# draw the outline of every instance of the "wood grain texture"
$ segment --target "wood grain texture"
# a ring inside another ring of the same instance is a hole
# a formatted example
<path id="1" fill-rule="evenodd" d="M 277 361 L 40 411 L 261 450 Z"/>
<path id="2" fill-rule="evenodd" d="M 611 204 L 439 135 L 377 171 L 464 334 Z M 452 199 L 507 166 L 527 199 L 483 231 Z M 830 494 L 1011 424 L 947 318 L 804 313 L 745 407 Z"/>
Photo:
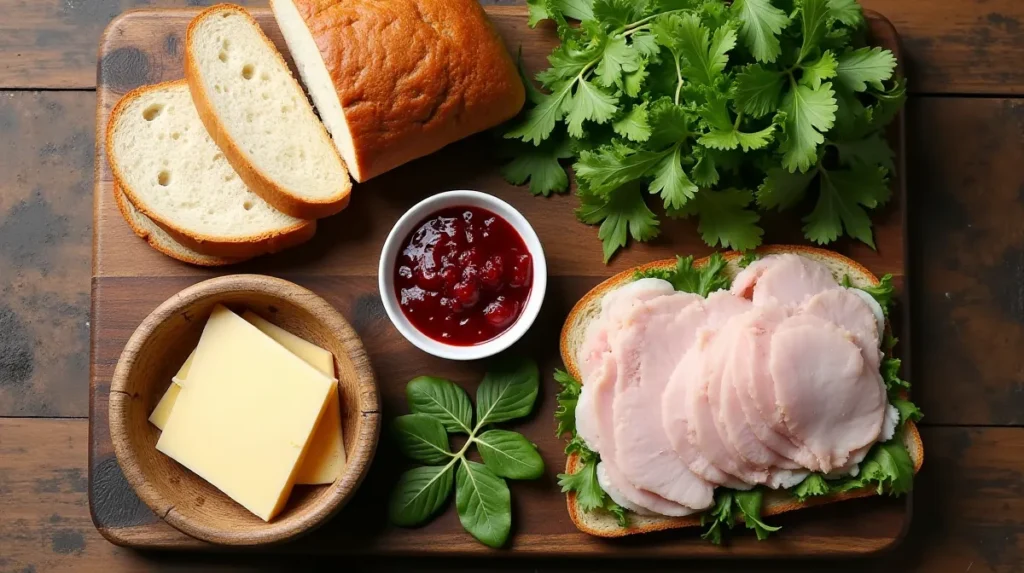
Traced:
<path id="1" fill-rule="evenodd" d="M 913 93 L 986 93 L 1007 95 L 1024 93 L 1024 71 L 1019 64 L 1024 56 L 1024 4 L 1016 0 L 862 0 L 865 6 L 885 14 L 896 26 L 904 40 L 913 80 L 909 87 Z M 105 25 L 124 10 L 134 7 L 167 7 L 212 4 L 210 0 L 51 0 L 34 2 L 6 0 L 5 18 L 0 21 L 0 86 L 30 88 L 90 88 L 95 86 L 96 77 L 92 69 L 98 40 Z M 112 71 L 139 61 L 137 54 L 123 52 L 112 56 L 103 63 Z M 180 47 L 180 38 L 162 35 L 158 39 Z M 482 0 L 483 4 L 525 3 L 521 1 Z M 265 7 L 266 1 L 252 0 L 241 4 Z"/>
<path id="2" fill-rule="evenodd" d="M 82 416 L 86 414 L 87 345 L 89 304 L 87 282 L 90 253 L 94 93 L 0 92 L 0 416 Z"/>
<path id="3" fill-rule="evenodd" d="M 27 571 L 47 572 L 240 571 L 308 570 L 325 564 L 324 556 L 190 553 L 140 552 L 114 546 L 101 537 L 90 521 L 86 488 L 88 427 L 86 420 L 0 419 L 0 553 L 0 571 L 16 573 Z M 759 563 L 756 571 L 768 573 L 828 571 L 839 573 L 887 572 L 956 573 L 1017 573 L 1024 558 L 1024 491 L 1024 428 L 923 428 L 924 439 L 929 445 L 928 464 L 918 479 L 913 520 L 906 541 L 897 552 L 861 561 L 783 561 Z M 471 559 L 459 562 L 417 559 L 368 560 L 360 562 L 371 571 L 522 571 L 524 563 L 492 559 Z M 531 564 L 530 571 L 593 570 L 610 566 L 621 571 L 622 563 L 574 558 L 570 561 L 539 561 Z M 750 571 L 750 564 L 715 561 L 686 561 L 687 572 Z M 679 561 L 644 561 L 645 571 L 679 571 Z M 774 542 L 784 541 L 787 530 Z M 121 504 L 127 515 L 131 505 Z"/>
<path id="4" fill-rule="evenodd" d="M 1024 101 L 1009 99 L 912 99 L 907 110 L 911 216 L 912 287 L 916 401 L 926 413 L 926 424 L 1024 424 L 1024 271 L 1024 139 Z"/>
<path id="5" fill-rule="evenodd" d="M 174 294 L 154 310 L 134 332 L 117 362 L 109 393 L 110 435 L 119 465 L 138 496 L 162 519 L 188 534 L 213 543 L 229 545 L 263 545 L 290 540 L 320 526 L 353 498 L 374 456 L 380 430 L 380 408 L 376 380 L 361 340 L 346 320 L 323 299 L 291 282 L 261 275 L 229 275 L 204 281 Z M 269 523 L 255 516 L 206 481 L 155 449 L 160 433 L 148 420 L 173 377 L 197 344 L 209 315 L 218 303 L 238 312 L 249 310 L 334 355 L 334 370 L 342 406 L 341 421 L 346 461 L 340 476 L 332 484 L 295 488 L 286 505 Z"/>
<path id="6" fill-rule="evenodd" d="M 401 338 L 384 316 L 376 289 L 378 258 L 385 236 L 400 214 L 423 197 L 441 190 L 466 188 L 487 191 L 511 202 L 531 221 L 546 249 L 550 280 L 542 317 L 517 348 L 540 361 L 547 377 L 558 364 L 556 336 L 570 306 L 587 290 L 612 272 L 679 253 L 708 253 L 691 224 L 666 223 L 661 240 L 629 249 L 608 266 L 602 265 L 596 231 L 577 222 L 572 212 L 577 200 L 567 196 L 544 201 L 502 182 L 489 136 L 484 133 L 356 187 L 349 209 L 320 223 L 318 237 L 301 248 L 238 266 L 241 270 L 291 278 L 326 298 L 350 320 L 363 339 L 378 374 L 385 417 L 405 412 L 404 383 L 421 374 L 448 376 L 472 389 L 483 373 L 484 364 L 454 364 L 424 355 Z M 605 554 L 645 556 L 759 556 L 864 554 L 894 546 L 905 530 L 908 501 L 881 498 L 792 513 L 778 520 L 790 524 L 788 534 L 781 543 L 763 544 L 743 535 L 725 552 L 699 539 L 697 530 L 639 536 L 611 543 L 580 533 L 570 522 L 554 476 L 564 464 L 561 441 L 552 436 L 553 401 L 549 397 L 521 430 L 542 450 L 549 473 L 539 482 L 513 485 L 517 528 L 510 548 L 518 555 Z M 93 282 L 92 384 L 93 482 L 109 455 L 106 412 L 110 371 L 130 332 L 165 297 L 213 273 L 167 259 L 133 236 L 114 205 L 110 175 L 98 141 Z M 339 553 L 480 555 L 487 549 L 465 534 L 451 510 L 423 528 L 402 530 L 385 523 L 384 502 L 401 469 L 401 460 L 385 441 L 361 490 L 347 510 L 352 519 L 338 519 L 284 549 Z M 97 137 L 102 138 L 106 116 L 120 95 L 143 82 L 173 80 L 182 74 L 181 56 L 169 53 L 160 38 L 183 31 L 196 11 L 135 12 L 117 19 L 106 32 L 100 55 L 131 49 L 151 65 L 147 72 L 111 76 L 101 68 L 97 105 Z M 897 178 L 894 199 L 876 219 L 877 251 L 843 241 L 833 247 L 878 273 L 893 273 L 902 290 L 904 262 L 904 219 L 902 182 Z M 529 30 L 522 9 L 489 9 L 490 16 L 509 48 L 523 47 L 523 62 L 528 69 L 539 70 L 557 39 L 551 30 Z M 200 548 L 204 546 L 151 516 L 130 522 L 98 520 L 104 535 L 115 542 L 144 547 Z M 801 242 L 800 226 L 792 214 L 767 219 L 767 242 Z M 894 48 L 898 42 L 891 27 L 877 17 L 871 21 L 878 40 Z M 270 38 L 283 45 L 275 23 L 267 10 L 253 13 Z M 895 126 L 897 165 L 903 165 L 901 121 Z M 93 509 L 101 514 L 112 507 L 93 491 Z M 548 395 L 555 393 L 550 379 L 542 385 Z"/>

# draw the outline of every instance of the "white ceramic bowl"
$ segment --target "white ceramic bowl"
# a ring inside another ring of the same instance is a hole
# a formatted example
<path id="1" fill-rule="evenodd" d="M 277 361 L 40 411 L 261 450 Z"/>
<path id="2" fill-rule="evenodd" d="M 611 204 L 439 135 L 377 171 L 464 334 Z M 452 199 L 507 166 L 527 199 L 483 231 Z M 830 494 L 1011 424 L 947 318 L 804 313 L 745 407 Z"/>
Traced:
<path id="1" fill-rule="evenodd" d="M 457 190 L 442 193 L 432 196 L 415 205 L 398 220 L 385 241 L 380 258 L 378 276 L 380 294 L 388 317 L 403 336 L 421 350 L 438 357 L 455 360 L 473 360 L 492 356 L 506 349 L 522 337 L 531 326 L 539 313 L 545 295 L 547 280 L 546 260 L 540 241 L 526 218 L 509 204 L 489 194 L 467 190 Z M 532 257 L 533 271 L 533 283 L 523 311 L 513 325 L 496 337 L 486 342 L 470 346 L 459 346 L 442 343 L 423 334 L 407 319 L 400 306 L 394 287 L 394 268 L 405 240 L 418 224 L 436 211 L 454 206 L 472 206 L 489 210 L 504 218 L 520 235 Z"/>

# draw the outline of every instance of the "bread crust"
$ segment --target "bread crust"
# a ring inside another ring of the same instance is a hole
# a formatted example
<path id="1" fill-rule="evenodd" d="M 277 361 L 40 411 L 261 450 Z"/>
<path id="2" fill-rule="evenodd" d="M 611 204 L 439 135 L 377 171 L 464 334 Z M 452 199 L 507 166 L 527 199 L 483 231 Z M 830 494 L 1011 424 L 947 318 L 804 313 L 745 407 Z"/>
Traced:
<path id="1" fill-rule="evenodd" d="M 131 90 L 120 99 L 111 111 L 105 130 L 105 151 L 112 173 L 116 187 L 122 191 L 135 208 L 166 232 L 177 242 L 199 253 L 216 257 L 239 258 L 249 258 L 260 255 L 279 251 L 302 243 L 308 240 L 315 234 L 316 226 L 315 221 L 304 221 L 285 229 L 248 236 L 234 238 L 189 232 L 149 209 L 146 205 L 126 182 L 113 151 L 113 132 L 115 123 L 123 108 L 135 99 L 148 92 L 183 85 L 186 80 L 175 80 L 141 87 Z"/>
<path id="2" fill-rule="evenodd" d="M 284 68 L 289 68 L 281 54 L 256 21 L 247 11 L 237 5 L 227 4 L 218 4 L 199 13 L 190 23 L 186 31 L 184 73 L 192 98 L 203 124 L 232 167 L 251 190 L 278 210 L 293 217 L 304 219 L 318 219 L 338 213 L 349 204 L 352 184 L 344 169 L 345 165 L 332 142 L 329 147 L 346 173 L 341 188 L 332 196 L 317 199 L 295 195 L 289 190 L 279 185 L 263 170 L 252 162 L 230 134 L 216 113 L 201 76 L 192 45 L 196 27 L 205 19 L 223 12 L 239 14 L 248 20 L 271 49 L 273 54 Z M 330 136 L 323 125 L 317 120 L 318 125 L 325 138 L 330 142 Z M 305 91 L 292 76 L 291 81 L 305 98 Z"/>
<path id="3" fill-rule="evenodd" d="M 116 184 L 112 185 L 115 202 L 122 216 L 136 235 L 145 240 L 151 247 L 167 256 L 186 263 L 201 266 L 211 267 L 228 265 L 248 260 L 245 258 L 230 258 L 204 255 L 194 256 L 183 250 L 176 250 L 160 241 L 147 229 L 138 224 L 130 211 L 132 209 L 138 210 L 134 204 L 129 205 L 129 200 Z M 140 213 L 139 216 L 146 217 Z"/>
<path id="4" fill-rule="evenodd" d="M 577 380 L 582 381 L 572 348 L 573 335 L 585 331 L 592 310 L 607 293 L 633 280 L 634 273 L 656 269 L 670 269 L 675 267 L 676 259 L 665 259 L 638 266 L 619 273 L 602 282 L 582 297 L 571 310 L 564 324 L 560 337 L 560 353 L 567 372 Z M 568 492 L 567 506 L 570 517 L 579 530 L 594 536 L 612 538 L 650 532 L 700 526 L 700 514 L 683 517 L 645 517 L 639 520 L 634 515 L 628 527 L 620 527 L 610 515 L 600 520 L 593 519 L 593 513 L 584 512 L 577 504 L 575 492 Z M 805 508 L 876 495 L 877 491 L 869 487 L 825 496 L 813 497 L 802 503 L 781 492 L 769 491 L 765 493 L 762 515 L 767 517 Z M 879 284 L 879 279 L 864 266 L 849 258 L 831 251 L 812 247 L 792 245 L 772 245 L 757 249 L 757 255 L 789 253 L 801 254 L 814 259 L 829 261 L 834 265 L 842 267 L 869 284 Z M 920 469 L 924 460 L 924 448 L 919 431 L 914 421 L 907 421 L 904 427 L 904 441 L 914 465 L 915 475 Z M 581 456 L 572 453 L 566 460 L 566 473 L 575 473 Z M 736 252 L 727 252 L 722 255 L 731 264 L 743 256 Z M 709 256 L 694 261 L 695 268 L 706 264 Z"/>
<path id="5" fill-rule="evenodd" d="M 525 91 L 512 58 L 477 0 L 294 0 L 295 7 L 313 36 L 339 98 L 357 158 L 348 165 L 354 178 L 361 182 L 437 150 L 453 142 L 496 125 L 516 115 L 525 102 Z"/>

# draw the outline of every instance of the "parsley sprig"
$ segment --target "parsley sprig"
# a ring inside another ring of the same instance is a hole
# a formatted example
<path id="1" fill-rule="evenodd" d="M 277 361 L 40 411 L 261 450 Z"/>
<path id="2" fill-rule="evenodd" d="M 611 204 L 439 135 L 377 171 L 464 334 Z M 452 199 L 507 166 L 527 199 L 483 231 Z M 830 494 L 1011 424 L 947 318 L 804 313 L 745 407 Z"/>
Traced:
<path id="1" fill-rule="evenodd" d="M 696 218 L 699 233 L 708 244 L 745 251 L 761 244 L 760 212 L 807 204 L 810 208 L 803 219 L 806 238 L 823 245 L 845 235 L 875 246 L 868 212 L 889 200 L 888 176 L 894 171 L 893 155 L 883 132 L 905 101 L 905 83 L 893 77 L 897 61 L 890 51 L 863 45 L 864 19 L 856 0 L 796 0 L 791 11 L 782 11 L 780 0 L 588 0 L 529 0 L 530 25 L 553 19 L 561 42 L 549 57 L 550 67 L 536 75 L 543 92 L 525 77 L 530 105 L 504 136 L 521 142 L 503 173 L 513 184 L 529 183 L 532 194 L 543 195 L 569 190 L 561 160 L 572 160 L 580 206 L 575 215 L 584 223 L 598 225 L 605 262 L 630 240 L 647 241 L 660 234 L 658 208 L 671 218 Z"/>

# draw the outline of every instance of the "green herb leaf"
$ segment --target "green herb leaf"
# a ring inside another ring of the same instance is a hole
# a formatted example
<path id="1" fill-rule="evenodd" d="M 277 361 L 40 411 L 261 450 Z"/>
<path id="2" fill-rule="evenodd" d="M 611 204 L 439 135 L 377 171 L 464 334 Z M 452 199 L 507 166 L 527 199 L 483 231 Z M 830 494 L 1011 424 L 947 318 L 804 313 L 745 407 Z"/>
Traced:
<path id="1" fill-rule="evenodd" d="M 411 414 L 395 418 L 393 422 L 393 428 L 397 443 L 403 454 L 414 460 L 433 465 L 442 464 L 448 462 L 452 455 L 449 449 L 448 436 L 442 423 L 436 418 L 427 414 Z"/>
<path id="2" fill-rule="evenodd" d="M 593 0 L 547 0 L 553 8 L 568 18 L 582 21 L 594 19 L 593 4 Z"/>
<path id="3" fill-rule="evenodd" d="M 438 419 L 448 432 L 470 434 L 473 410 L 468 396 L 462 388 L 450 381 L 439 378 L 426 376 L 420 376 L 410 381 L 406 388 L 406 396 L 410 409 L 413 413 L 426 414 Z"/>
<path id="4" fill-rule="evenodd" d="M 897 394 L 902 391 L 909 389 L 910 384 L 899 376 L 899 371 L 901 367 L 901 359 L 889 356 L 882 361 L 881 370 L 882 377 L 887 389 L 890 394 Z"/>
<path id="5" fill-rule="evenodd" d="M 697 160 L 691 172 L 692 180 L 699 186 L 710 187 L 718 183 L 720 177 L 718 173 L 714 156 L 711 151 L 700 150 L 694 154 Z"/>
<path id="6" fill-rule="evenodd" d="M 589 190 L 598 194 L 604 194 L 645 176 L 647 176 L 670 150 L 656 152 L 644 150 L 635 152 L 628 148 L 615 148 L 611 146 L 605 146 L 596 150 L 581 152 L 579 161 L 574 165 L 576 176 L 585 182 Z"/>
<path id="7" fill-rule="evenodd" d="M 872 48 L 864 47 L 843 54 L 839 57 L 837 69 L 836 82 L 856 92 L 863 92 L 870 86 L 880 91 L 885 90 L 882 82 L 892 77 L 897 62 L 891 51 L 876 47 Z"/>
<path id="8" fill-rule="evenodd" d="M 542 96 L 540 103 L 529 109 L 524 116 L 512 130 L 505 134 L 505 138 L 518 138 L 526 142 L 531 142 L 536 146 L 548 138 L 554 129 L 555 123 L 565 115 L 564 104 L 569 98 L 569 92 L 572 86 L 572 82 L 568 82 L 556 92 Z"/>
<path id="9" fill-rule="evenodd" d="M 789 18 L 783 11 L 772 5 L 771 0 L 734 0 L 731 7 L 731 14 L 740 21 L 740 34 L 747 47 L 756 60 L 763 62 L 775 62 L 781 52 L 780 42 L 777 37 L 789 24 Z"/>
<path id="10" fill-rule="evenodd" d="M 666 209 L 681 209 L 688 200 L 692 199 L 699 189 L 687 176 L 682 166 L 681 147 L 677 145 L 673 147 L 672 153 L 666 156 L 654 171 L 655 177 L 649 185 L 649 191 L 662 197 Z"/>
<path id="11" fill-rule="evenodd" d="M 710 93 L 705 104 L 701 107 L 699 113 L 701 117 L 710 128 L 709 132 L 702 135 L 698 140 L 702 144 L 712 149 L 729 150 L 741 147 L 745 151 L 764 148 L 773 139 L 772 135 L 775 127 L 774 123 L 759 131 L 750 133 L 743 132 L 738 129 L 739 120 L 734 121 L 728 109 L 728 102 L 724 94 Z"/>
<path id="12" fill-rule="evenodd" d="M 750 65 L 745 68 L 736 76 L 735 89 L 735 100 L 737 108 L 757 118 L 762 117 L 777 110 L 779 100 L 783 86 L 783 76 L 779 71 L 766 68 L 760 65 Z"/>
<path id="13" fill-rule="evenodd" d="M 673 13 L 659 18 L 652 29 L 657 40 L 680 58 L 684 77 L 704 85 L 713 85 L 721 76 L 728 62 L 728 52 L 736 45 L 736 32 L 728 27 L 717 28 L 712 35 L 701 21 L 699 16 L 693 13 Z"/>
<path id="14" fill-rule="evenodd" d="M 696 294 L 705 298 L 711 293 L 720 290 L 728 289 L 731 285 L 731 279 L 725 272 L 728 262 L 718 253 L 713 253 L 708 259 L 705 264 L 699 267 L 694 267 L 694 256 L 678 257 L 674 269 L 668 271 L 662 270 L 653 270 L 637 274 L 636 278 L 658 278 L 670 282 L 676 291 Z"/>
<path id="15" fill-rule="evenodd" d="M 813 62 L 802 66 L 803 74 L 800 80 L 801 84 L 806 85 L 814 89 L 818 89 L 823 81 L 837 76 L 837 62 L 831 51 L 825 51 L 820 58 Z"/>
<path id="16" fill-rule="evenodd" d="M 484 465 L 470 460 L 462 460 L 456 473 L 456 505 L 458 514 L 463 527 L 477 539 L 486 545 L 497 548 L 506 543 L 511 527 L 511 507 L 510 494 L 507 484 Z"/>
<path id="17" fill-rule="evenodd" d="M 618 134 L 634 142 L 642 142 L 647 140 L 651 134 L 651 128 L 648 119 L 647 103 L 642 103 L 635 106 L 621 118 L 612 123 L 613 130 Z"/>
<path id="18" fill-rule="evenodd" d="M 712 246 L 719 244 L 723 247 L 743 251 L 755 248 L 760 245 L 763 231 L 757 224 L 760 217 L 755 211 L 748 209 L 753 199 L 753 195 L 749 190 L 735 189 L 726 189 L 720 191 L 704 190 L 696 195 L 684 208 L 684 214 L 699 214 L 698 230 L 706 243 Z"/>
<path id="19" fill-rule="evenodd" d="M 609 192 L 605 197 L 581 190 L 579 194 L 581 201 L 581 206 L 576 212 L 577 217 L 583 222 L 591 225 L 600 224 L 598 236 L 602 243 L 604 261 L 607 262 L 618 249 L 625 246 L 629 235 L 638 241 L 647 241 L 657 236 L 659 232 L 659 223 L 657 218 L 645 203 L 641 189 L 636 186 L 624 186 Z"/>
<path id="20" fill-rule="evenodd" d="M 567 137 L 549 139 L 538 146 L 530 146 L 526 144 L 518 144 L 525 148 L 517 153 L 510 162 L 503 166 L 501 171 L 504 178 L 513 185 L 521 185 L 529 181 L 529 191 L 534 195 L 548 196 L 554 192 L 560 193 L 568 190 L 568 177 L 565 169 L 558 161 L 573 156 Z"/>
<path id="21" fill-rule="evenodd" d="M 715 506 L 701 514 L 701 526 L 709 526 L 700 537 L 716 545 L 722 545 L 722 531 L 733 528 L 734 520 L 732 511 L 734 500 L 734 491 L 719 487 L 715 494 Z"/>
<path id="22" fill-rule="evenodd" d="M 773 168 L 768 171 L 767 177 L 758 189 L 756 197 L 758 205 L 764 209 L 777 209 L 781 211 L 793 206 L 803 199 L 810 184 L 817 174 L 814 170 L 792 173 L 785 169 L 779 168 Z"/>
<path id="23" fill-rule="evenodd" d="M 920 421 L 923 417 L 922 411 L 913 403 L 911 401 L 900 398 L 891 398 L 890 401 L 891 405 L 895 407 L 899 413 L 899 424 L 904 424 L 908 421 Z"/>
<path id="24" fill-rule="evenodd" d="M 875 485 L 877 493 L 881 494 L 885 492 L 895 496 L 909 492 L 913 486 L 913 463 L 902 441 L 902 436 L 898 433 L 893 439 L 885 443 L 875 445 L 861 464 L 859 479 L 863 486 Z"/>
<path id="25" fill-rule="evenodd" d="M 544 465 L 536 446 L 519 433 L 503 430 L 493 429 L 485 432 L 475 438 L 478 450 L 485 465 L 498 476 L 513 479 L 534 479 L 543 475 Z"/>
<path id="26" fill-rule="evenodd" d="M 877 285 L 857 287 L 861 290 L 866 292 L 872 296 L 879 304 L 887 316 L 894 301 L 894 286 L 892 282 L 893 278 L 891 274 L 887 274 L 882 277 Z"/>
<path id="27" fill-rule="evenodd" d="M 894 161 L 895 154 L 881 132 L 876 131 L 861 139 L 836 141 L 834 145 L 839 153 L 839 160 L 842 165 L 853 167 L 863 167 L 867 168 L 881 166 L 891 172 L 895 170 Z"/>
<path id="28" fill-rule="evenodd" d="M 827 495 L 830 490 L 829 485 L 821 474 L 813 473 L 790 491 L 800 502 L 806 501 L 809 497 Z"/>
<path id="29" fill-rule="evenodd" d="M 782 165 L 792 172 L 799 171 L 803 172 L 816 163 L 818 146 L 824 142 L 823 134 L 833 127 L 837 106 L 831 84 L 827 82 L 821 84 L 817 90 L 805 85 L 794 85 L 783 97 L 780 109 L 786 113 L 784 124 L 785 137 L 781 141 L 780 148 L 783 152 Z"/>
<path id="30" fill-rule="evenodd" d="M 831 17 L 852 28 L 860 28 L 864 22 L 862 10 L 860 5 L 857 0 L 829 0 L 828 5 Z"/>
<path id="31" fill-rule="evenodd" d="M 577 82 L 576 90 L 570 99 L 566 101 L 565 109 L 569 135 L 576 137 L 583 137 L 583 121 L 591 121 L 600 124 L 609 121 L 616 112 L 618 100 L 615 96 L 606 93 L 587 80 L 582 79 Z"/>
<path id="32" fill-rule="evenodd" d="M 558 483 L 563 493 L 576 492 L 576 501 L 582 511 L 590 511 L 603 507 L 606 501 L 606 494 L 600 486 L 598 481 L 596 468 L 598 462 L 596 457 L 586 460 L 581 460 L 582 463 L 573 474 L 558 474 Z"/>
<path id="33" fill-rule="evenodd" d="M 760 258 L 758 254 L 754 252 L 746 252 L 740 259 L 737 264 L 741 269 L 745 269 L 751 264 L 756 261 Z"/>
<path id="34" fill-rule="evenodd" d="M 820 191 L 817 203 L 813 211 L 805 219 L 804 232 L 809 239 L 821 245 L 835 240 L 844 230 L 847 235 L 875 248 L 870 220 L 864 208 L 875 208 L 883 197 L 887 198 L 889 190 L 883 169 L 859 169 L 855 170 L 822 171 Z"/>
<path id="35" fill-rule="evenodd" d="M 803 0 L 800 7 L 801 17 L 802 43 L 797 62 L 802 62 L 817 48 L 824 38 L 828 30 L 828 23 L 829 15 L 828 0 Z"/>
<path id="36" fill-rule="evenodd" d="M 452 488 L 452 466 L 438 466 L 417 467 L 402 474 L 392 494 L 389 505 L 389 519 L 394 524 L 407 527 L 418 525 L 424 522 L 437 512 L 448 498 Z"/>
<path id="37" fill-rule="evenodd" d="M 582 390 L 582 385 L 565 371 L 558 369 L 554 373 L 554 380 L 559 384 L 561 389 L 556 396 L 556 407 L 554 415 L 557 422 L 556 436 L 560 437 L 568 433 L 575 433 L 575 411 L 580 394 Z"/>
<path id="38" fill-rule="evenodd" d="M 609 88 L 622 84 L 624 73 L 634 72 L 638 70 L 641 64 L 641 54 L 634 46 L 627 44 L 625 36 L 616 36 L 606 42 L 601 60 L 596 69 L 598 83 L 603 86 Z"/>
<path id="39" fill-rule="evenodd" d="M 782 528 L 779 526 L 769 526 L 762 521 L 760 515 L 763 496 L 763 492 L 759 487 L 749 491 L 737 491 L 732 494 L 738 509 L 739 509 L 747 528 L 754 530 L 758 540 L 763 540 L 767 538 L 771 532 L 777 531 Z"/>
<path id="40" fill-rule="evenodd" d="M 552 15 L 548 8 L 549 0 L 527 0 L 528 12 L 528 24 L 532 29 L 540 22 L 544 20 L 552 19 Z"/>
<path id="41" fill-rule="evenodd" d="M 532 410 L 539 389 L 539 374 L 537 364 L 533 360 L 502 357 L 491 364 L 477 391 L 478 427 L 493 423 L 501 422 L 525 416 Z"/>

